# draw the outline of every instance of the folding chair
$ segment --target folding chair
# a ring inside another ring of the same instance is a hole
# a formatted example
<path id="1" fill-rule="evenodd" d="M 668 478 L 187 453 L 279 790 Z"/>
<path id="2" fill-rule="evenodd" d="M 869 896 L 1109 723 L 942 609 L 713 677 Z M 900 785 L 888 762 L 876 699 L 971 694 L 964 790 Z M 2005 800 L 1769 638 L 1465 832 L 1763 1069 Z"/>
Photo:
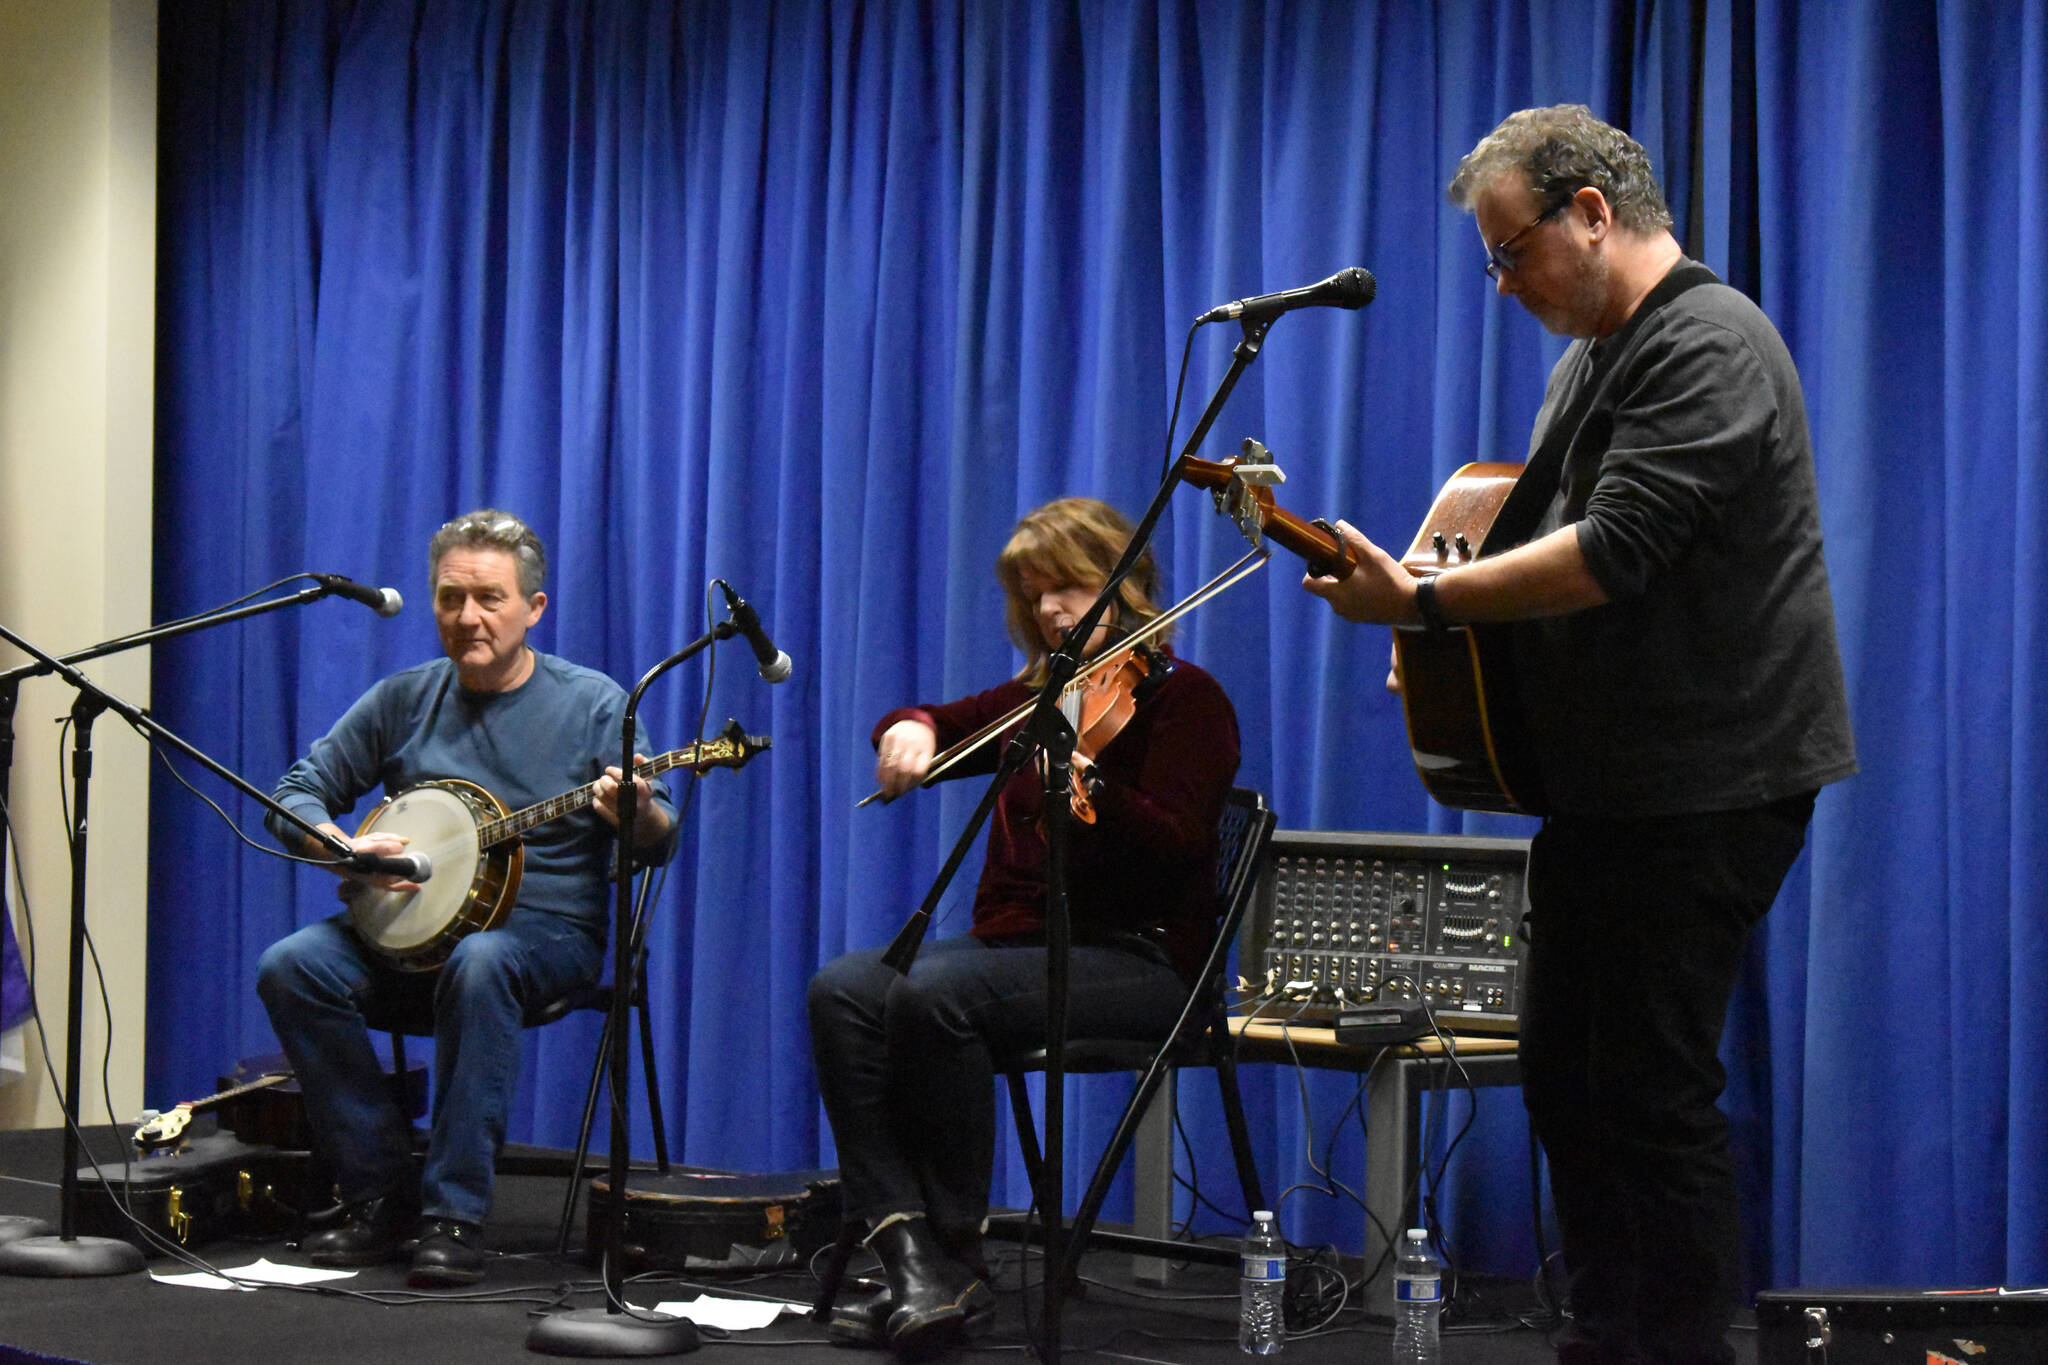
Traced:
<path id="1" fill-rule="evenodd" d="M 1226 969 L 1229 952 L 1250 902 L 1259 862 L 1277 819 L 1258 791 L 1233 788 L 1220 821 L 1217 885 L 1224 909 L 1187 1006 L 1164 1042 L 1071 1038 L 1062 1052 L 1069 1072 L 1078 1073 L 1143 1072 L 1068 1233 L 1068 1276 L 1088 1240 L 1176 1259 L 1219 1259 L 1236 1264 L 1237 1250 L 1215 1258 L 1193 1244 L 1094 1232 L 1096 1216 L 1149 1104 L 1167 1076 L 1181 1067 L 1206 1066 L 1216 1071 L 1247 1212 L 1265 1207 L 1235 1074 L 1234 1043 L 1227 1022 Z M 1043 1164 L 1023 1076 L 1045 1067 L 1045 1049 L 996 1058 L 996 1069 L 1007 1077 L 1025 1159 L 1041 1208 L 1056 1211 L 1062 1201 L 1044 1189 Z M 820 1271 L 820 1290 L 811 1316 L 827 1322 L 861 1228 L 848 1222 Z"/>
<path id="2" fill-rule="evenodd" d="M 1081 1253 L 1090 1242 L 1172 1259 L 1207 1259 L 1191 1244 L 1095 1231 L 1100 1208 L 1147 1111 L 1163 1083 L 1179 1069 L 1204 1066 L 1215 1070 L 1247 1215 L 1266 1206 L 1252 1152 L 1235 1067 L 1235 1042 L 1228 1026 L 1228 956 L 1252 900 L 1260 862 L 1277 818 L 1258 791 L 1239 787 L 1230 792 L 1220 824 L 1217 885 L 1223 911 L 1188 1002 L 1173 1032 L 1161 1043 L 1071 1037 L 1063 1050 L 1064 1070 L 1075 1075 L 1133 1071 L 1142 1073 L 1067 1231 L 1065 1273 L 1071 1281 Z M 1061 1192 L 1045 1188 L 1043 1162 L 1025 1077 L 1046 1067 L 1047 1055 L 1043 1048 L 997 1059 L 997 1069 L 1006 1075 L 1025 1163 L 1041 1210 L 1050 1218 L 1064 1205 Z M 1237 1252 L 1233 1247 L 1217 1259 L 1236 1264 Z"/>

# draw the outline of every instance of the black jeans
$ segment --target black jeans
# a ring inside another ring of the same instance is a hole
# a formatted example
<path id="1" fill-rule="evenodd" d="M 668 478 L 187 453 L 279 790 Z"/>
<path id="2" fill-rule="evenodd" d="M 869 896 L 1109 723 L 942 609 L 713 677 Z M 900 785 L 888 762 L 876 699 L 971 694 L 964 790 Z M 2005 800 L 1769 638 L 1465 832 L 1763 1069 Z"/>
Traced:
<path id="1" fill-rule="evenodd" d="M 1033 945 L 992 946 L 964 936 L 926 944 L 906 976 L 882 964 L 880 951 L 850 954 L 825 965 L 809 984 L 807 1004 L 820 1093 L 836 1140 L 847 1218 L 873 1221 L 893 1212 L 925 1212 L 935 1226 L 950 1232 L 977 1230 L 987 1213 L 995 1134 L 994 1056 L 1043 1046 L 1045 1015 L 1046 948 Z M 1076 943 L 1070 957 L 1069 1036 L 1163 1040 L 1186 1000 L 1187 987 L 1161 954 Z"/>
<path id="2" fill-rule="evenodd" d="M 1767 912 L 1802 845 L 1815 798 L 1810 794 L 1738 811 L 1639 819 L 1550 817 L 1533 841 L 1529 870 L 1529 971 L 1520 1045 L 1525 1105 L 1546 1151 L 1577 1326 L 1598 1359 L 1725 1365 L 1733 1356 L 1725 1338 L 1740 1280 L 1740 1228 L 1727 1122 L 1717 1103 L 1727 1079 L 1717 1056 L 1730 997 L 1752 926 Z"/>

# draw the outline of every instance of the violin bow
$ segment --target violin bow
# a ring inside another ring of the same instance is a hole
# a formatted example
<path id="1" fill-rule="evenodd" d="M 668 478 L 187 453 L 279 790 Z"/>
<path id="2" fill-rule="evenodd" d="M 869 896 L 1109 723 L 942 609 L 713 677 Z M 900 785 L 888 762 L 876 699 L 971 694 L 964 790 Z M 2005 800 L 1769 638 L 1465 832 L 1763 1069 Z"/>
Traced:
<path id="1" fill-rule="evenodd" d="M 1265 565 L 1271 552 L 1257 543 L 1252 550 L 1180 602 L 1142 625 L 1079 669 L 1063 690 L 1066 695 L 1079 690 L 1095 674 L 1128 649 L 1146 644 L 1191 611 L 1209 601 Z M 917 789 L 922 789 L 944 779 L 944 774 L 985 744 L 1022 720 L 1036 706 L 1035 698 L 996 719 L 937 755 Z M 877 790 L 855 804 L 857 809 L 878 801 L 885 804 L 894 799 Z"/>

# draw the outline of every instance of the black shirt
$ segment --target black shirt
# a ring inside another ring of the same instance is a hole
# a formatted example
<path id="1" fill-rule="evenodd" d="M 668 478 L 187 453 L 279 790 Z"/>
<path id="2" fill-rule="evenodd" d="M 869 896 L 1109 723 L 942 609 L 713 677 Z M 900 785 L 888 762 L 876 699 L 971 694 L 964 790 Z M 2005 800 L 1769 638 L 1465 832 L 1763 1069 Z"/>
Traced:
<path id="1" fill-rule="evenodd" d="M 1532 453 L 1589 382 L 1600 385 L 1569 440 L 1557 492 L 1535 532 L 1539 536 L 1576 521 L 1588 568 L 1612 601 L 1603 606 L 1513 627 L 1522 697 L 1551 812 L 1615 816 L 1690 813 L 1757 805 L 1849 776 L 1856 766 L 1821 539 L 1812 455 L 1799 377 L 1783 341 L 1764 314 L 1741 292 L 1717 282 L 1687 290 L 1627 333 L 1570 346 L 1553 372 L 1532 438 Z"/>

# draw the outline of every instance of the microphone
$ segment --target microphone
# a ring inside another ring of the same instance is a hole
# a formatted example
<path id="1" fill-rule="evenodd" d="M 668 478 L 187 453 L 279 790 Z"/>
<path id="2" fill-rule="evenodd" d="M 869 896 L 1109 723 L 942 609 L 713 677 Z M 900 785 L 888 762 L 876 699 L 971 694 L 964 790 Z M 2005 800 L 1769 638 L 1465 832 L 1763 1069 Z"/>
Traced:
<path id="1" fill-rule="evenodd" d="M 385 874 L 398 876 L 410 881 L 424 883 L 433 876 L 433 866 L 429 856 L 420 852 L 409 852 L 393 856 L 376 855 L 358 852 L 343 860 L 343 865 L 352 871 L 365 874 Z"/>
<path id="2" fill-rule="evenodd" d="M 1197 326 L 1212 322 L 1240 318 L 1255 322 L 1268 321 L 1284 313 L 1300 307 L 1327 306 L 1356 309 L 1372 302 L 1378 285 L 1370 272 L 1360 267 L 1351 267 L 1309 286 L 1252 297 L 1217 306 L 1196 319 Z"/>
<path id="3" fill-rule="evenodd" d="M 778 683 L 790 677 L 793 665 L 789 655 L 777 649 L 765 632 L 754 609 L 736 594 L 732 588 L 721 579 L 719 585 L 727 601 L 733 623 L 749 642 L 758 661 L 761 677 L 770 684 Z"/>
<path id="4" fill-rule="evenodd" d="M 344 596 L 370 607 L 383 617 L 393 617 L 402 609 L 403 599 L 397 590 L 390 588 L 374 588 L 362 585 L 340 575 L 312 573 L 307 575 L 332 594 Z"/>

